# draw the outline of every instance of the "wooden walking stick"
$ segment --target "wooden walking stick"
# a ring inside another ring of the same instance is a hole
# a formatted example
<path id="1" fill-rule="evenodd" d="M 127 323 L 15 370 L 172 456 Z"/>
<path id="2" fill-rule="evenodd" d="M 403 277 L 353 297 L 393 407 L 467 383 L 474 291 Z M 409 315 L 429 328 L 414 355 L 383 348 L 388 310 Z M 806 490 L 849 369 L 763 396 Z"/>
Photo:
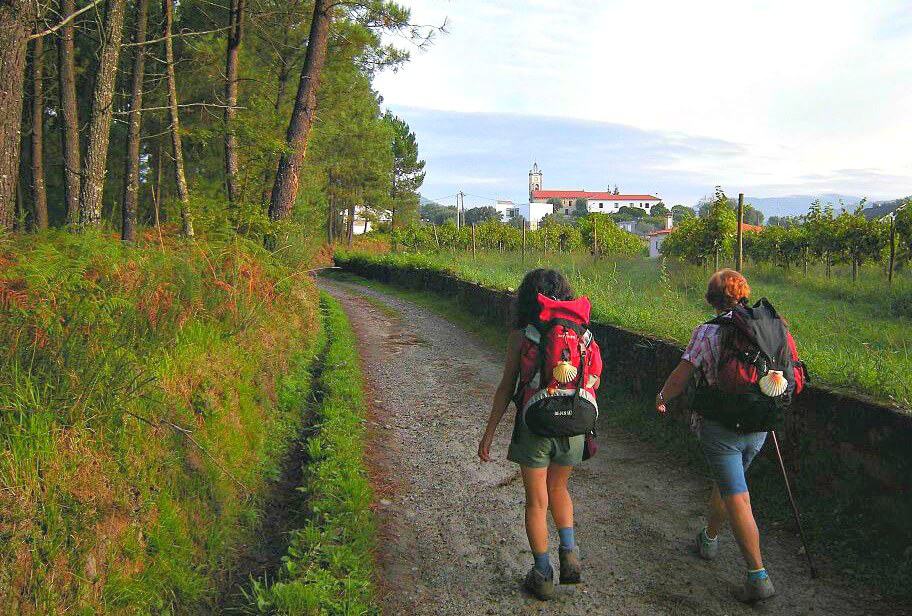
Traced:
<path id="1" fill-rule="evenodd" d="M 769 432 L 772 437 L 787 493 L 798 529 L 800 539 L 804 548 L 805 554 L 808 564 L 811 578 L 817 578 L 817 572 L 812 560 L 810 552 L 805 537 L 800 519 L 800 514 L 792 492 L 775 430 Z"/>

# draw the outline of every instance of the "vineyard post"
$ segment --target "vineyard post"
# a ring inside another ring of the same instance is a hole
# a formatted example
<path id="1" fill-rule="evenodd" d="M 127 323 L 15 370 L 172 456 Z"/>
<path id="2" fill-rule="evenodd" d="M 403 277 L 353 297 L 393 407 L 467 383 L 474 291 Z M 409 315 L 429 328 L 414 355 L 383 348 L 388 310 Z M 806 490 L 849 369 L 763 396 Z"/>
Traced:
<path id="1" fill-rule="evenodd" d="M 474 260 L 476 257 L 476 226 L 473 222 L 471 226 L 472 244 L 472 254 Z"/>
<path id="2" fill-rule="evenodd" d="M 440 247 L 440 244 L 438 235 L 437 231 L 437 227 L 436 223 L 432 223 L 432 226 L 434 234 L 435 239 L 435 243 L 439 251 Z"/>
<path id="3" fill-rule="evenodd" d="M 597 224 L 597 220 L 593 215 L 593 252 L 595 259 L 598 259 L 598 247 Z"/>
<path id="4" fill-rule="evenodd" d="M 890 251 L 888 271 L 888 283 L 892 286 L 895 263 L 895 215 L 892 215 L 890 222 Z"/>
<path id="5" fill-rule="evenodd" d="M 739 192 L 738 201 L 738 211 L 737 216 L 738 220 L 737 233 L 737 245 L 736 249 L 737 253 L 736 264 L 736 269 L 739 273 L 743 271 L 743 231 L 744 209 L 744 194 Z"/>
<path id="6" fill-rule="evenodd" d="M 523 218 L 522 227 L 522 242 L 521 257 L 521 261 L 523 265 L 525 264 L 526 242 L 526 222 Z"/>

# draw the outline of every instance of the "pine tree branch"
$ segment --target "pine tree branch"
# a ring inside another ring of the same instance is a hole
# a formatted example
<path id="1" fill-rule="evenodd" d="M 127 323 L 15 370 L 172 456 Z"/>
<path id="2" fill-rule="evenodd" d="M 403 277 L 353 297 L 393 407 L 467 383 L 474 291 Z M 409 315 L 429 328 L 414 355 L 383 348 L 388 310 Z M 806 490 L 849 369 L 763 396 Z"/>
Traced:
<path id="1" fill-rule="evenodd" d="M 171 34 L 170 39 L 181 38 L 194 36 L 198 36 L 216 33 L 231 29 L 231 25 L 204 31 L 193 31 L 189 32 L 185 31 L 178 33 Z M 164 36 L 155 39 L 151 39 L 140 43 L 135 42 L 122 45 L 124 48 L 146 46 L 165 41 L 168 37 Z"/>
<path id="2" fill-rule="evenodd" d="M 90 4 L 76 11 L 62 20 L 56 25 L 43 31 L 35 33 L 29 36 L 28 40 L 31 40 L 52 34 L 69 23 L 71 21 L 81 14 L 91 9 L 102 2 L 104 0 L 94 0 Z"/>

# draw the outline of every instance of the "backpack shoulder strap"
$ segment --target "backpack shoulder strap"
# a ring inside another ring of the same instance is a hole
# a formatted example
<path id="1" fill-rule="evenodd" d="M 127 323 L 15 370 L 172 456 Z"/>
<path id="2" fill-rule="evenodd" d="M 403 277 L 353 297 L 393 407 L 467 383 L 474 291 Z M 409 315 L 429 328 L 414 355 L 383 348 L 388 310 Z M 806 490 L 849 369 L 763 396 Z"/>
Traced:
<path id="1" fill-rule="evenodd" d="M 564 318 L 553 318 L 547 324 L 547 329 L 549 330 L 558 325 L 562 326 L 575 332 L 579 337 L 583 337 L 588 328 L 584 325 Z"/>
<path id="2" fill-rule="evenodd" d="M 536 326 L 532 324 L 528 324 L 524 330 L 524 334 L 525 338 L 536 345 L 540 344 L 541 338 L 541 333 Z"/>

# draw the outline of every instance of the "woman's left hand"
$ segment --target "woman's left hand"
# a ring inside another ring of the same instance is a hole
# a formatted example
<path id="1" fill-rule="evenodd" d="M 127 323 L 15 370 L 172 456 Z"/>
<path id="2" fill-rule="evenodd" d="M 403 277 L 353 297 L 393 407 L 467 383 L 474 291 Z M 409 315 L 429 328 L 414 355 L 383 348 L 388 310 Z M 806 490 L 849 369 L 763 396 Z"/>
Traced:
<path id="1" fill-rule="evenodd" d="M 656 397 L 655 404 L 656 409 L 660 414 L 664 415 L 667 413 L 667 409 L 665 401 L 660 392 Z"/>

